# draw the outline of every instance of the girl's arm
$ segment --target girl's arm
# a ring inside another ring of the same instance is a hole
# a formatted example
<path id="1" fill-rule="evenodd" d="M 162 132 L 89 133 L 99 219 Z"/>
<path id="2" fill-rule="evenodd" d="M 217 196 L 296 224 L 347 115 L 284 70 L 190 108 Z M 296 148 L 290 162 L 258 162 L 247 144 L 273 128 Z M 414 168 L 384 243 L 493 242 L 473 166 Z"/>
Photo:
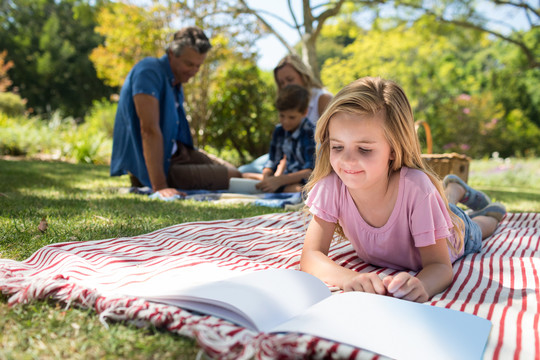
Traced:
<path id="1" fill-rule="evenodd" d="M 333 238 L 335 227 L 335 223 L 327 222 L 316 216 L 313 216 L 308 227 L 306 234 L 300 262 L 301 270 L 309 273 L 329 284 L 337 286 L 346 291 L 361 291 L 380 294 L 386 294 L 386 290 L 380 278 L 375 273 L 359 273 L 350 269 L 345 268 L 337 264 L 327 256 Z"/>
<path id="2" fill-rule="evenodd" d="M 418 302 L 423 302 L 427 301 L 433 296 L 445 290 L 451 283 L 453 279 L 453 271 L 452 266 L 448 252 L 447 239 L 438 239 L 434 245 L 419 248 L 423 268 L 415 277 L 405 272 L 400 273 L 395 276 L 388 276 L 382 280 L 387 289 L 388 293 L 395 297 Z"/>

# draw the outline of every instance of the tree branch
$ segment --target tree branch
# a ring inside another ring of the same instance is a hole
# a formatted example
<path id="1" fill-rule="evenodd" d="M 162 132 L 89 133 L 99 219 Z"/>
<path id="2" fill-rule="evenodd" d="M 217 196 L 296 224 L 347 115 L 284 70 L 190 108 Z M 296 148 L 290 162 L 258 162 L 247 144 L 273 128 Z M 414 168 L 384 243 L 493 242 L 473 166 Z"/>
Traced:
<path id="1" fill-rule="evenodd" d="M 417 4 L 404 2 L 400 2 L 400 5 L 423 11 L 425 15 L 430 15 L 436 18 L 438 21 L 446 23 L 453 24 L 460 26 L 487 33 L 517 46 L 522 50 L 526 57 L 528 62 L 529 68 L 535 68 L 540 67 L 540 63 L 534 53 L 532 48 L 531 49 L 523 42 L 511 37 L 468 21 L 460 20 L 448 19 L 443 16 L 438 14 L 432 10 Z"/>
<path id="2" fill-rule="evenodd" d="M 247 4 L 245 0 L 239 0 L 242 5 L 242 11 L 251 15 L 255 16 L 259 22 L 263 24 L 267 29 L 270 32 L 275 35 L 278 40 L 279 41 L 287 48 L 289 52 L 294 53 L 295 53 L 295 50 L 273 27 L 256 11 L 250 8 Z"/>
<path id="3" fill-rule="evenodd" d="M 494 3 L 498 5 L 508 5 L 520 8 L 522 8 L 533 13 L 538 17 L 540 17 L 540 13 L 539 9 L 536 9 L 525 2 L 521 2 L 517 3 L 512 1 L 498 0 L 493 0 Z"/>
<path id="4" fill-rule="evenodd" d="M 317 22 L 317 26 L 313 34 L 316 38 L 320 32 L 321 31 L 325 21 L 329 18 L 338 14 L 345 0 L 339 0 L 338 2 L 333 5 L 335 6 L 324 11 L 315 18 Z"/>
<path id="5" fill-rule="evenodd" d="M 290 13 L 293 19 L 297 31 L 300 38 L 302 37 L 301 25 L 298 22 L 292 6 L 291 0 L 288 0 L 287 2 L 289 10 Z"/>

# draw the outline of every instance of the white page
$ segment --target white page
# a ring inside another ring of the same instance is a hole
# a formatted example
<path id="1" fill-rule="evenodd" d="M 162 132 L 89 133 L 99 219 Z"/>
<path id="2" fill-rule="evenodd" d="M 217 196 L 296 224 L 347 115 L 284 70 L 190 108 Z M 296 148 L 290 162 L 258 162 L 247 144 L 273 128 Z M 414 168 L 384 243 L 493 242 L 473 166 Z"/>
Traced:
<path id="1" fill-rule="evenodd" d="M 449 309 L 411 302 L 390 297 L 359 292 L 349 292 L 334 295 L 313 306 L 301 315 L 276 327 L 272 332 L 295 332 L 313 335 L 347 344 L 400 360 L 415 359 L 447 359 L 452 360 L 481 359 L 491 328 L 491 321 L 469 314 Z"/>
<path id="2" fill-rule="evenodd" d="M 178 293 L 183 289 L 202 284 L 205 284 L 229 278 L 238 276 L 238 272 L 210 263 L 200 263 L 173 269 L 159 269 L 159 273 L 147 273 L 145 269 L 141 269 L 139 274 L 137 269 L 131 269 L 132 274 L 128 274 L 124 272 L 119 272 L 117 276 L 121 278 L 120 285 L 114 282 L 110 287 L 106 287 L 97 283 L 93 285 L 102 287 L 102 293 L 109 293 L 127 295 L 139 297 L 150 296 L 156 297 L 167 296 Z M 85 281 L 88 286 L 92 286 L 92 278 Z M 130 275 L 134 278 L 130 282 Z"/>
<path id="3" fill-rule="evenodd" d="M 249 194 L 259 194 L 263 192 L 255 187 L 260 182 L 259 180 L 244 178 L 234 178 L 234 177 L 229 180 L 229 186 L 228 191 L 232 193 Z"/>
<path id="4" fill-rule="evenodd" d="M 149 300 L 173 305 L 226 319 L 251 329 L 264 332 L 268 331 L 277 325 L 301 313 L 314 304 L 331 295 L 330 291 L 326 285 L 314 276 L 301 271 L 286 269 L 268 269 L 240 275 L 213 282 L 188 287 L 175 285 L 175 279 L 161 277 L 158 282 L 151 280 L 130 288 L 126 287 L 122 289 L 122 294 L 140 297 Z M 195 271 L 191 276 L 196 279 L 199 274 Z"/>

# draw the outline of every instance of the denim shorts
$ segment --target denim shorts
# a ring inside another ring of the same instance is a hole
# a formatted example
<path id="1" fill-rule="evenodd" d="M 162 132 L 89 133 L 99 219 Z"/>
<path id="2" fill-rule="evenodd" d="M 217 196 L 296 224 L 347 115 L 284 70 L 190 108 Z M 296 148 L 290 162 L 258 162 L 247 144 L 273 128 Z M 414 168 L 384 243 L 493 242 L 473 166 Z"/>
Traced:
<path id="1" fill-rule="evenodd" d="M 482 243 L 482 233 L 480 228 L 478 224 L 473 221 L 462 209 L 457 206 L 453 204 L 449 204 L 450 208 L 455 215 L 459 216 L 463 220 L 464 224 L 464 253 L 462 257 L 472 253 L 477 253 L 481 251 Z"/>

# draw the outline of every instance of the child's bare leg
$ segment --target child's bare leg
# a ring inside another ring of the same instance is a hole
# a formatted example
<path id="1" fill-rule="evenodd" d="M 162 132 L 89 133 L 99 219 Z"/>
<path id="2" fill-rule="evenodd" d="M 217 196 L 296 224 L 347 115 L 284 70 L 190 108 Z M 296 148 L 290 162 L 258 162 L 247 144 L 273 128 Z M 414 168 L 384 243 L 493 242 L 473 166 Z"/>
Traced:
<path id="1" fill-rule="evenodd" d="M 241 177 L 244 178 L 256 180 L 258 180 L 262 181 L 263 179 L 263 175 L 259 173 L 243 173 Z"/>
<path id="2" fill-rule="evenodd" d="M 449 203 L 456 205 L 463 197 L 465 195 L 466 191 L 462 186 L 457 183 L 448 183 L 448 184 L 445 189 L 445 193 Z"/>
<path id="3" fill-rule="evenodd" d="M 298 184 L 290 184 L 285 187 L 283 191 L 284 192 L 301 192 L 303 189 L 303 184 L 302 186 L 299 182 Z"/>
<path id="4" fill-rule="evenodd" d="M 472 219 L 474 222 L 478 224 L 481 230 L 482 234 L 482 239 L 484 239 L 492 235 L 495 231 L 499 223 L 499 221 L 495 218 L 488 216 L 477 216 Z"/>
<path id="5" fill-rule="evenodd" d="M 494 233 L 498 225 L 503 218 L 506 214 L 506 210 L 505 206 L 500 203 L 495 202 L 488 205 L 482 209 L 469 213 L 469 217 L 476 223 L 479 225 L 482 232 L 482 240 Z"/>

